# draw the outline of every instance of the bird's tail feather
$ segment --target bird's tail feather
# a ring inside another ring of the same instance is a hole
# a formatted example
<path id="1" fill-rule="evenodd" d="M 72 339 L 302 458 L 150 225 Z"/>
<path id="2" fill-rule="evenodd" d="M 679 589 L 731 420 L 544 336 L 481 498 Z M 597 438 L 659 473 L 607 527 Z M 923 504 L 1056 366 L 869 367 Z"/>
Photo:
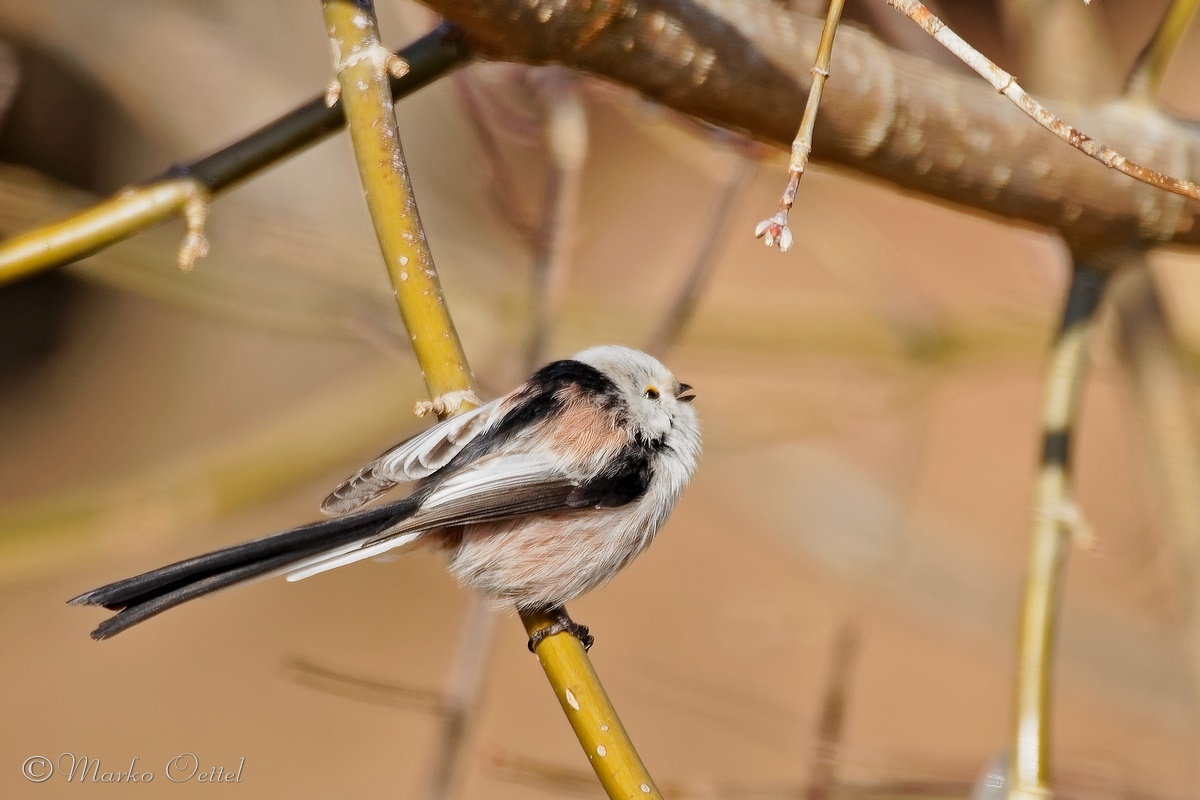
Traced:
<path id="1" fill-rule="evenodd" d="M 287 581 L 296 582 L 333 569 L 370 558 L 381 558 L 387 555 L 399 555 L 412 547 L 423 535 L 424 531 L 413 531 L 390 536 L 380 541 L 357 541 L 341 548 L 323 552 L 309 559 L 290 565 L 287 569 Z"/>
<path id="2" fill-rule="evenodd" d="M 90 635 L 97 640 L 109 638 L 142 621 L 189 600 L 229 586 L 272 574 L 284 572 L 303 562 L 311 562 L 332 551 L 346 551 L 379 535 L 414 513 L 419 504 L 407 499 L 260 538 L 175 563 L 94 589 L 70 600 L 69 604 L 101 606 L 119 612 L 99 625 Z"/>

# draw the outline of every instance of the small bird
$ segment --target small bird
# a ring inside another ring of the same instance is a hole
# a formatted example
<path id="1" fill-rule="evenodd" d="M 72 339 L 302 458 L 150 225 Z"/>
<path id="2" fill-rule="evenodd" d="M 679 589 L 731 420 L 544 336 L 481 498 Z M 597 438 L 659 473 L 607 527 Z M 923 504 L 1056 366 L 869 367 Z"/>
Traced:
<path id="1" fill-rule="evenodd" d="M 691 387 L 678 381 L 657 359 L 633 349 L 606 344 L 548 364 L 507 395 L 434 426 L 383 453 L 332 491 L 320 508 L 333 517 L 169 565 L 89 591 L 69 601 L 73 605 L 95 605 L 118 611 L 90 634 L 100 641 L 195 597 L 250 580 L 279 575 L 298 580 L 361 560 L 427 545 L 446 550 L 451 574 L 465 586 L 521 611 L 546 611 L 555 622 L 529 640 L 532 650 L 544 636 L 566 630 L 590 647 L 588 629 L 569 620 L 563 604 L 605 583 L 649 545 L 692 476 L 700 454 L 700 434 Z M 414 484 L 406 498 L 362 509 L 398 484 Z"/>

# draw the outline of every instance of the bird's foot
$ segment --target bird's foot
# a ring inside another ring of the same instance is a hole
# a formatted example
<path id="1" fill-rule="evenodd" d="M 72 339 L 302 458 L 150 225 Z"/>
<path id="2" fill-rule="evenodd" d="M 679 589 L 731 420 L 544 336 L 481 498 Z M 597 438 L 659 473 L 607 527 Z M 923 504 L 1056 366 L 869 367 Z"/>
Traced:
<path id="1" fill-rule="evenodd" d="M 588 627 L 577 623 L 572 620 L 562 606 L 558 606 L 545 611 L 553 620 L 551 624 L 534 632 L 529 638 L 528 645 L 530 652 L 536 652 L 536 648 L 545 638 L 558 633 L 567 633 L 578 639 L 586 651 L 594 644 L 594 638 L 590 633 Z"/>

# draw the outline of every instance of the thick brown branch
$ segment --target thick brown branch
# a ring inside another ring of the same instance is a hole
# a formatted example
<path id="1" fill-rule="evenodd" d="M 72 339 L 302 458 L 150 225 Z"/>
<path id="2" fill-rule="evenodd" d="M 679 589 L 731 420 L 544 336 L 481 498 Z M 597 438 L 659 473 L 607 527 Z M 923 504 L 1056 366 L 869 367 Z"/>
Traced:
<path id="1" fill-rule="evenodd" d="M 844 165 L 937 198 L 1057 230 L 1075 246 L 1088 250 L 1119 242 L 1200 244 L 1200 204 L 1136 182 L 1087 158 L 1039 128 L 977 78 L 894 50 L 862 31 L 847 29 L 841 33 L 814 143 L 814 159 Z M 485 4 L 463 0 L 422 0 L 464 29 L 476 49 L 494 58 L 534 63 L 560 63 L 625 85 L 668 107 L 785 147 L 797 126 L 809 85 L 808 69 L 821 31 L 821 20 L 784 11 L 766 0 L 496 0 Z M 1189 180 L 1200 172 L 1200 131 L 1141 104 L 1116 101 L 1088 107 L 1056 102 L 1055 111 L 1078 128 L 1148 166 Z"/>

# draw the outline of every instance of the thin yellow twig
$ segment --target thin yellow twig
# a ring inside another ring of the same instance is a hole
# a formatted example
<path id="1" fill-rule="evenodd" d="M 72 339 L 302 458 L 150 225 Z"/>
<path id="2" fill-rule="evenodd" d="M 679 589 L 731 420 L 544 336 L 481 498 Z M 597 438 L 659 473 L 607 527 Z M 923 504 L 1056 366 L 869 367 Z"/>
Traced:
<path id="1" fill-rule="evenodd" d="M 792 145 L 789 163 L 789 179 L 782 196 L 778 212 L 770 218 L 759 223 L 755 231 L 756 238 L 762 238 L 768 248 L 778 242 L 780 252 L 786 252 L 791 248 L 793 237 L 788 225 L 788 216 L 792 207 L 812 150 L 812 140 L 817 112 L 825 83 L 828 77 L 833 45 L 845 0 L 830 0 L 814 64 L 812 71 L 812 82 L 800 126 Z"/>
<path id="2" fill-rule="evenodd" d="M 199 224 L 189 224 L 189 232 L 199 234 L 199 240 L 189 238 L 190 247 L 179 255 L 181 266 L 190 266 L 201 253 L 203 219 L 197 213 L 207 201 L 208 190 L 195 178 L 184 177 L 164 180 L 124 190 L 64 220 L 11 237 L 0 244 L 0 285 L 25 277 L 47 268 L 81 258 L 128 237 L 164 219 L 192 208 L 192 218 Z"/>
<path id="3" fill-rule="evenodd" d="M 344 123 L 341 105 L 327 106 L 323 95 L 307 102 L 251 134 L 207 156 L 172 168 L 163 177 L 126 189 L 64 219 L 0 241 L 0 285 L 86 257 L 173 215 L 183 214 L 187 228 L 177 261 L 186 272 L 209 248 L 202 231 L 211 197 L 341 128 Z M 413 60 L 413 71 L 393 81 L 399 95 L 407 95 L 470 60 L 471 52 L 457 29 L 444 24 L 400 52 Z M 393 54 L 391 64 L 403 63 L 398 54 Z"/>
<path id="4" fill-rule="evenodd" d="M 369 207 L 399 305 L 433 401 L 454 394 L 461 397 L 475 390 L 474 378 L 453 325 L 421 226 L 400 144 L 387 76 L 387 51 L 381 46 L 372 0 L 323 0 L 322 4 L 331 40 L 341 95 Z M 657 791 L 615 712 L 579 640 L 563 632 L 542 638 L 536 653 L 600 781 L 611 797 L 658 797 Z M 554 622 L 541 613 L 523 613 L 521 619 L 531 635 Z"/>
<path id="5" fill-rule="evenodd" d="M 917 0 L 888 0 L 889 4 L 912 20 L 1039 124 L 1072 146 L 1098 161 L 1137 180 L 1189 198 L 1200 200 L 1200 186 L 1189 180 L 1177 178 L 1143 166 L 1129 160 L 1119 152 L 1080 131 L 1056 116 L 1046 107 L 1032 97 L 1019 85 L 1014 77 L 978 52 Z"/>
<path id="6" fill-rule="evenodd" d="M 1073 529 L 1080 529 L 1078 510 L 1071 496 L 1070 441 L 1078 420 L 1089 357 L 1089 342 L 1097 310 L 1109 273 L 1078 261 L 1074 266 L 1060 332 L 1053 346 L 1043 400 L 1043 452 L 1036 482 L 1030 550 L 1020 615 L 1015 692 L 1015 718 L 1008 797 L 1012 800 L 1030 800 L 1048 797 L 1051 785 L 1051 728 L 1053 661 L 1064 564 Z"/>

